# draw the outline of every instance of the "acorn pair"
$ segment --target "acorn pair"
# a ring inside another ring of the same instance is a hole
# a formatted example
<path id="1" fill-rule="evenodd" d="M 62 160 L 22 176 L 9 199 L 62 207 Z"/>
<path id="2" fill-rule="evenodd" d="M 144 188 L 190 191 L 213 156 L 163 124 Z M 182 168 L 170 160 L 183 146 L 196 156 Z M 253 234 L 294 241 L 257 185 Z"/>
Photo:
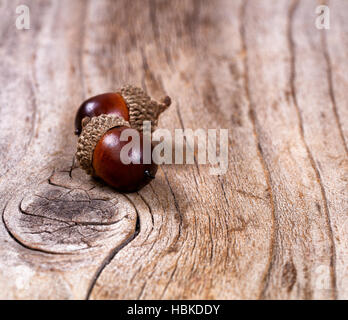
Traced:
<path id="1" fill-rule="evenodd" d="M 151 99 L 142 89 L 128 85 L 122 88 L 118 91 L 113 93 L 107 93 L 95 96 L 82 103 L 77 112 L 75 120 L 75 134 L 79 135 L 76 157 L 82 167 L 87 173 L 100 178 L 118 191 L 125 192 L 133 192 L 138 190 L 147 184 L 154 178 L 157 171 L 157 165 L 152 162 L 149 164 L 143 164 L 143 156 L 144 152 L 142 135 L 143 121 L 151 121 L 151 127 L 153 131 L 156 128 L 159 115 L 169 107 L 171 103 L 171 99 L 167 96 L 160 102 Z M 123 147 L 131 141 L 131 137 L 126 141 L 121 141 L 120 137 L 123 131 L 130 128 L 138 130 L 140 138 L 140 145 L 135 145 L 129 151 L 128 158 L 138 160 L 127 164 L 122 162 L 120 154 Z"/>

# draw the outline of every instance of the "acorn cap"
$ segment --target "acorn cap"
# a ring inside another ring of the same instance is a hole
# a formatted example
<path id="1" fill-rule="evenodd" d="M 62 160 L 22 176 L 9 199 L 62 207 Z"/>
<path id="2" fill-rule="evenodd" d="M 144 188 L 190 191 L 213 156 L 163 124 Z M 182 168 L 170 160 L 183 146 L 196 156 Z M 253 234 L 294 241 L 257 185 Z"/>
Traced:
<path id="1" fill-rule="evenodd" d="M 129 109 L 129 120 L 131 127 L 136 129 L 142 132 L 143 126 L 143 121 L 151 121 L 151 128 L 153 132 L 156 129 L 159 115 L 169 107 L 171 103 L 171 99 L 167 96 L 163 98 L 161 102 L 156 101 L 151 99 L 141 88 L 129 85 L 126 85 L 119 91 L 124 99 Z"/>
<path id="2" fill-rule="evenodd" d="M 83 128 L 78 140 L 76 156 L 77 159 L 80 164 L 81 168 L 85 170 L 89 174 L 93 175 L 93 168 L 92 163 L 94 150 L 98 142 L 103 135 L 109 130 L 115 127 L 123 126 L 130 127 L 130 124 L 122 118 L 112 115 L 103 114 L 94 118 L 85 117 L 82 121 Z"/>

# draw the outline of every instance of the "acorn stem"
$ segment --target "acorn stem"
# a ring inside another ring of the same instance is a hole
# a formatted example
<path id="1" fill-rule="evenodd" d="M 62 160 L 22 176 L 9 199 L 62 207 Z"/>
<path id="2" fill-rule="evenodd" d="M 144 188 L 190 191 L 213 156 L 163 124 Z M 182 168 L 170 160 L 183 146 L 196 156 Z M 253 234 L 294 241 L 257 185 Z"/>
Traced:
<path id="1" fill-rule="evenodd" d="M 149 178 L 153 179 L 156 177 L 152 175 L 149 170 L 145 170 L 144 172 L 145 176 L 147 176 Z"/>
<path id="2" fill-rule="evenodd" d="M 169 96 L 165 96 L 165 97 L 161 99 L 160 103 L 157 103 L 158 105 L 157 120 L 159 116 L 159 115 L 165 111 L 171 104 L 171 98 Z"/>
<path id="3" fill-rule="evenodd" d="M 169 96 L 165 96 L 159 101 L 154 100 L 149 97 L 141 88 L 132 86 L 131 85 L 127 85 L 120 89 L 121 94 L 125 101 L 129 109 L 129 121 L 132 127 L 140 131 L 143 129 L 143 121 L 152 121 L 152 131 L 156 128 L 158 119 L 160 114 L 166 110 L 171 104 L 171 100 Z"/>
<path id="4" fill-rule="evenodd" d="M 169 96 L 165 96 L 165 97 L 161 99 L 161 103 L 168 107 L 171 105 L 171 98 Z"/>

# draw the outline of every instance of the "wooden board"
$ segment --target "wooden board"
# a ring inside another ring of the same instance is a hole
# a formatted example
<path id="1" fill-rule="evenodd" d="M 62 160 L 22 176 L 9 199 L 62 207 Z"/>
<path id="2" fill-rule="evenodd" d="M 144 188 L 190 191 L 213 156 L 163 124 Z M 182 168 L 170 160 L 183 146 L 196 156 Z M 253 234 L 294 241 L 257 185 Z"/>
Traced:
<path id="1" fill-rule="evenodd" d="M 318 30 L 315 25 L 317 1 L 256 0 L 130 1 L 93 0 L 27 1 L 30 11 L 30 30 L 17 30 L 15 24 L 18 1 L 4 0 L 0 2 L 0 213 L 0 298 L 15 299 L 348 299 L 348 41 L 348 1 L 328 1 L 330 12 L 330 30 Z M 159 125 L 173 132 L 177 128 L 229 129 L 229 165 L 226 175 L 214 176 L 209 174 L 210 165 L 162 165 L 154 181 L 136 194 L 120 194 L 88 177 L 72 163 L 77 143 L 72 129 L 75 113 L 81 102 L 92 95 L 115 90 L 126 83 L 141 86 L 157 99 L 167 93 L 173 100 L 172 106 L 160 119 Z"/>

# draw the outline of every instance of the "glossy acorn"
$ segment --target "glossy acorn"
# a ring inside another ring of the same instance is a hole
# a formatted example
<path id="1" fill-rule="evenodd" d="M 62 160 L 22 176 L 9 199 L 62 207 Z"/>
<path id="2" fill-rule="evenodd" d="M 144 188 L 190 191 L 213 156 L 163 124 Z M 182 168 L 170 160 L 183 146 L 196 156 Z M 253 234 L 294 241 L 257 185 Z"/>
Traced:
<path id="1" fill-rule="evenodd" d="M 105 182 L 119 191 L 124 192 L 135 192 L 147 184 L 154 178 L 157 171 L 157 165 L 152 162 L 149 164 L 144 164 L 144 150 L 142 133 L 136 131 L 139 136 L 139 145 L 135 144 L 129 151 L 128 156 L 132 162 L 127 164 L 123 163 L 121 156 L 121 151 L 124 146 L 130 142 L 131 138 L 130 136 L 127 141 L 121 141 L 120 137 L 123 131 L 130 128 L 129 123 L 121 118 L 111 115 L 101 115 L 97 117 L 93 117 L 90 121 L 86 123 L 79 138 L 76 156 L 82 168 L 88 173 L 95 177 L 101 178 Z"/>
<path id="2" fill-rule="evenodd" d="M 90 118 L 104 114 L 112 114 L 121 118 L 122 118 L 130 123 L 131 127 L 141 131 L 143 122 L 146 120 L 151 121 L 153 131 L 157 125 L 157 121 L 160 114 L 170 106 L 171 100 L 167 95 L 159 102 L 153 100 L 140 88 L 129 85 L 127 85 L 115 92 L 111 92 L 98 95 L 90 98 L 81 104 L 76 114 L 75 121 L 75 134 L 80 136 L 83 127 L 82 123 L 84 118 Z"/>
<path id="3" fill-rule="evenodd" d="M 125 101 L 119 93 L 113 92 L 98 95 L 90 98 L 82 103 L 78 110 L 76 114 L 75 121 L 75 134 L 80 136 L 82 129 L 82 120 L 86 117 L 90 118 L 104 114 L 112 114 L 116 116 L 120 117 L 129 122 L 129 110 Z"/>
<path id="4" fill-rule="evenodd" d="M 117 190 L 125 192 L 133 192 L 138 190 L 146 185 L 154 178 L 157 171 L 157 165 L 153 163 L 149 164 L 143 164 L 144 157 L 143 138 L 140 132 L 140 144 L 131 149 L 128 155 L 130 159 L 140 162 L 138 163 L 123 164 L 120 158 L 121 149 L 132 139 L 130 138 L 126 141 L 120 141 L 120 137 L 122 133 L 128 127 L 116 127 L 107 131 L 98 142 L 93 153 L 93 161 L 92 163 L 95 175 L 99 177 Z"/>
<path id="5" fill-rule="evenodd" d="M 170 97 L 166 97 L 160 102 L 152 100 L 142 89 L 131 86 L 125 86 L 117 93 L 108 93 L 90 98 L 81 105 L 77 113 L 75 120 L 75 126 L 76 132 L 79 136 L 76 157 L 81 166 L 87 173 L 100 178 L 115 189 L 122 192 L 133 192 L 138 190 L 150 182 L 155 176 L 158 167 L 155 163 L 143 164 L 144 155 L 144 151 L 142 131 L 143 121 L 151 121 L 153 131 L 156 127 L 159 115 L 168 108 L 171 103 Z M 140 144 L 133 146 L 130 150 L 128 155 L 130 159 L 137 160 L 132 163 L 126 164 L 121 161 L 121 149 L 130 141 L 121 141 L 120 137 L 123 131 L 130 128 L 136 130 L 139 135 Z"/>

